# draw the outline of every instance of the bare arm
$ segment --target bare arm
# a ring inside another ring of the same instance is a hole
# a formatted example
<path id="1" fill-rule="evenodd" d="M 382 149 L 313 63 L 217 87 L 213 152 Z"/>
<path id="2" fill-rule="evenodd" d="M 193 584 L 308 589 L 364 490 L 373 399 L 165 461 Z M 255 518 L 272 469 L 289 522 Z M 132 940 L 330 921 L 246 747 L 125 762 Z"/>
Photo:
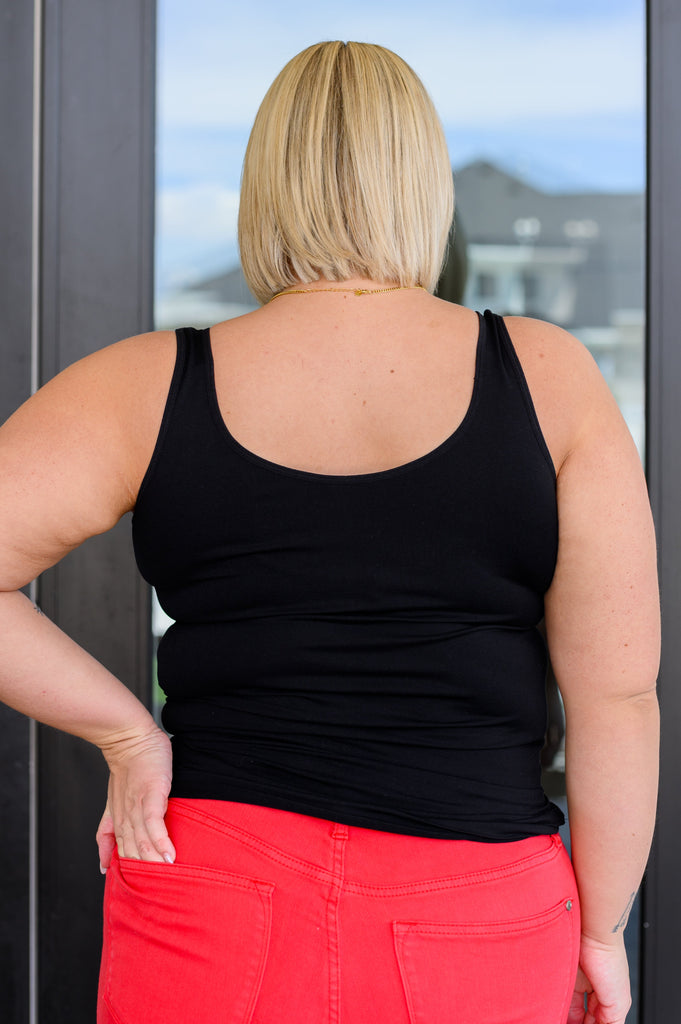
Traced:
<path id="1" fill-rule="evenodd" d="M 558 471 L 559 553 L 555 576 L 546 600 L 546 623 L 550 654 L 566 710 L 566 772 L 573 861 L 579 887 L 582 910 L 582 981 L 569 1022 L 624 1021 L 629 1001 L 623 930 L 647 860 L 655 818 L 659 726 L 655 684 L 659 659 L 659 615 L 654 534 L 643 472 L 632 439 L 604 382 L 586 354 L 569 348 L 573 377 L 569 387 L 573 413 L 571 443 Z M 580 994 L 594 986 L 589 1014 L 583 1016 Z"/>
<path id="2" fill-rule="evenodd" d="M 162 389 L 167 387 L 172 367 L 171 339 L 161 333 L 130 340 L 73 365 L 22 406 L 0 430 L 0 699 L 25 714 L 99 745 L 110 766 L 114 788 L 118 792 L 115 829 L 120 853 L 159 860 L 174 853 L 162 822 L 171 775 L 169 743 L 146 709 L 120 681 L 64 634 L 17 591 L 88 537 L 106 530 L 134 505 L 137 490 L 152 449 L 162 409 Z M 152 368 L 160 379 L 157 392 L 139 414 L 141 391 Z M 106 866 L 113 846 L 113 823 L 100 848 Z"/>
<path id="3" fill-rule="evenodd" d="M 573 858 L 580 884 L 584 935 L 608 945 L 620 938 L 633 893 L 638 889 L 649 851 L 656 806 L 658 747 L 658 713 L 655 686 L 659 655 L 659 627 L 654 538 L 642 473 L 635 450 L 604 431 L 587 441 L 568 458 L 558 479 L 561 514 L 561 560 L 547 603 L 547 624 L 551 656 L 566 707 L 566 770 Z"/>

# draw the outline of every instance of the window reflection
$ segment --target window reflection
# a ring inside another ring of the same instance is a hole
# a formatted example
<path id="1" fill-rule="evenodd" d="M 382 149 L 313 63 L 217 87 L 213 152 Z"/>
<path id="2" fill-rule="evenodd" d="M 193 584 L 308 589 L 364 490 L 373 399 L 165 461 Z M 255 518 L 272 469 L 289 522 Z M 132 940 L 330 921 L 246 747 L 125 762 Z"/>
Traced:
<path id="1" fill-rule="evenodd" d="M 578 337 L 590 349 L 621 408 L 641 453 L 644 445 L 644 388 L 643 365 L 644 323 L 644 193 L 556 192 L 543 191 L 488 161 L 474 161 L 455 174 L 458 212 L 467 234 L 469 273 L 464 303 L 474 308 L 494 307 L 497 312 L 534 317 L 557 323 Z"/>

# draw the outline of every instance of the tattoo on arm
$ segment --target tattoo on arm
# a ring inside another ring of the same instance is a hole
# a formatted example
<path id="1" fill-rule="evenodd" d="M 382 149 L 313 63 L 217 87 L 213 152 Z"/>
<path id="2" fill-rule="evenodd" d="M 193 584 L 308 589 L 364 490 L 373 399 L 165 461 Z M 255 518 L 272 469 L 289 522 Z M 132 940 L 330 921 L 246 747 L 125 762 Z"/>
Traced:
<path id="1" fill-rule="evenodd" d="M 636 895 L 633 891 L 629 898 L 627 905 L 618 922 L 612 930 L 613 934 L 622 930 L 626 927 L 631 909 Z"/>

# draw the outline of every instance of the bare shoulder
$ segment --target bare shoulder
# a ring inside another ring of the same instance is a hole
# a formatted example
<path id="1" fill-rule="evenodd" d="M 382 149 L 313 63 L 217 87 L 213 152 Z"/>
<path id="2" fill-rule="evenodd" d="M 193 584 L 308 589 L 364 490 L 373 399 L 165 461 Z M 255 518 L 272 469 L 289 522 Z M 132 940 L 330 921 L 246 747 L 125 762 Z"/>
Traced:
<path id="1" fill-rule="evenodd" d="M 89 354 L 67 367 L 48 382 L 15 412 L 2 429 L 0 440 L 5 446 L 19 443 L 22 437 L 44 426 L 46 439 L 57 436 L 60 429 L 76 430 L 83 439 L 103 431 L 111 437 L 111 432 L 138 436 L 157 419 L 169 387 L 175 361 L 174 331 L 158 331 L 130 337 Z"/>
<path id="2" fill-rule="evenodd" d="M 66 368 L 26 401 L 0 429 L 0 588 L 23 584 L 89 536 L 107 530 L 132 506 L 155 444 L 175 362 L 174 332 L 162 331 L 132 337 L 103 348 Z"/>
<path id="3" fill-rule="evenodd" d="M 95 393 L 99 399 L 105 398 L 113 402 L 125 401 L 127 395 L 156 384 L 163 389 L 163 378 L 172 373 L 175 360 L 175 332 L 166 330 L 150 332 L 126 338 L 98 350 L 69 365 L 42 388 L 41 392 L 55 401 L 58 395 L 79 392 L 83 399 Z"/>
<path id="4" fill-rule="evenodd" d="M 504 321 L 516 347 L 522 349 L 526 355 L 540 358 L 547 355 L 556 360 L 570 360 L 588 355 L 588 350 L 576 337 L 564 329 L 550 322 L 523 316 L 504 316 Z"/>
<path id="5" fill-rule="evenodd" d="M 571 451 L 590 433 L 598 431 L 606 422 L 618 432 L 626 429 L 614 399 L 595 361 L 585 346 L 569 332 L 551 323 L 526 317 L 508 316 L 504 320 L 523 369 L 541 427 L 558 472 Z"/>

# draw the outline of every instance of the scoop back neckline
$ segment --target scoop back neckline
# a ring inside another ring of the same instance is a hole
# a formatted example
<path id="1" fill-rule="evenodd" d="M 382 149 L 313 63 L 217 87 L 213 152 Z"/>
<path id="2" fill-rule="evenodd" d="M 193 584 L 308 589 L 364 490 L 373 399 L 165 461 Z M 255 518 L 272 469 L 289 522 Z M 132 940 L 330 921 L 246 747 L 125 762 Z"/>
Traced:
<path id="1" fill-rule="evenodd" d="M 443 453 L 458 440 L 468 427 L 478 404 L 481 384 L 481 367 L 485 319 L 477 311 L 478 327 L 473 388 L 465 413 L 453 430 L 443 441 L 425 453 L 406 462 L 385 469 L 359 473 L 342 474 L 320 473 L 284 465 L 258 454 L 242 444 L 230 430 L 220 410 L 215 379 L 215 366 L 210 326 L 203 331 L 207 356 L 207 383 L 210 408 L 219 431 L 234 450 L 248 460 L 274 473 L 312 481 L 336 483 L 370 481 L 383 479 L 408 472 L 421 466 Z"/>

